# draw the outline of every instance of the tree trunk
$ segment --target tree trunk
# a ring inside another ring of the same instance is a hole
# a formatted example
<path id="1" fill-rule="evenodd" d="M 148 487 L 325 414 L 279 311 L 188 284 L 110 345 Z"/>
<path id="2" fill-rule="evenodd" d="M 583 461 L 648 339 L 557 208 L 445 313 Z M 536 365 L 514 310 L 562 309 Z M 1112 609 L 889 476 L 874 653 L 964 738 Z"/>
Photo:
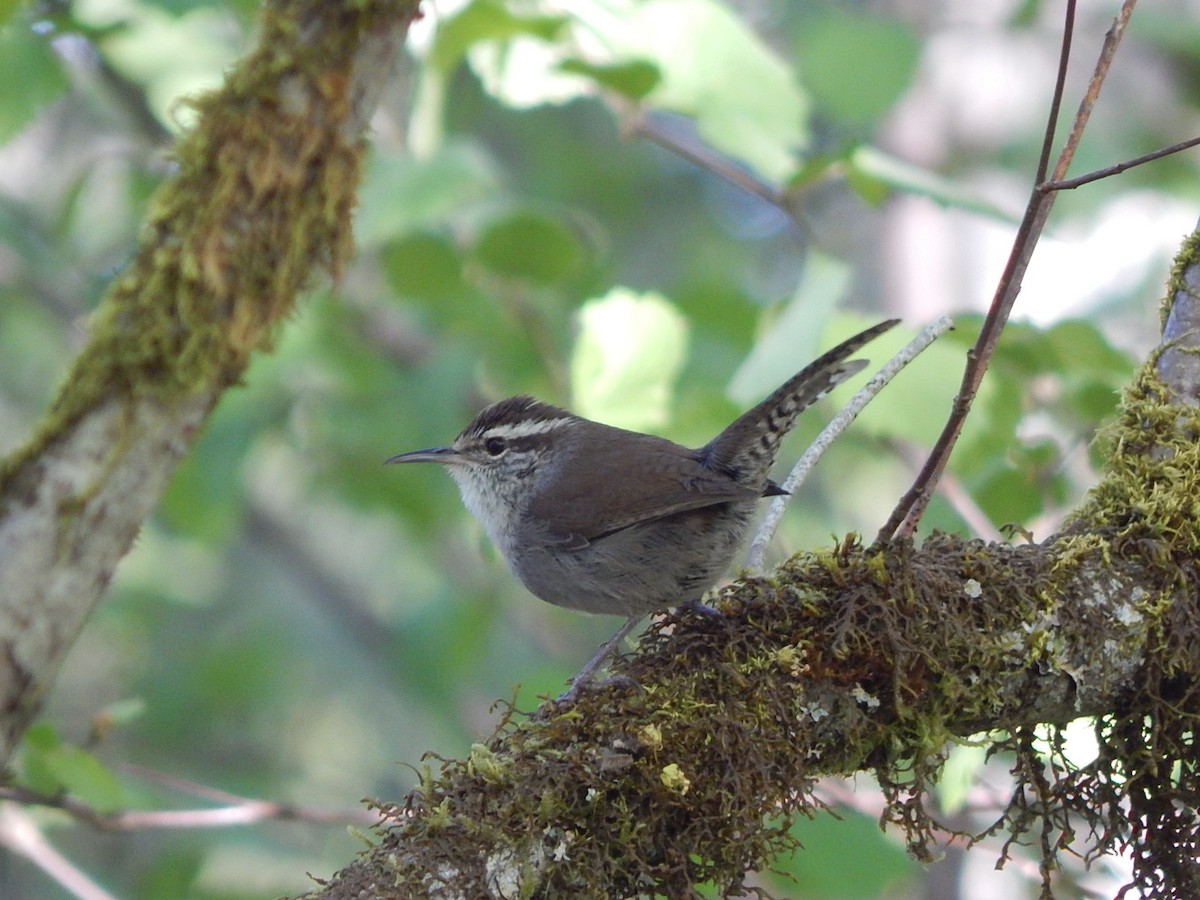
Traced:
<path id="1" fill-rule="evenodd" d="M 254 350 L 268 346 L 274 329 L 319 266 L 335 273 L 352 246 L 350 223 L 365 145 L 362 135 L 417 6 L 416 0 L 369 0 L 355 3 L 320 0 L 283 0 L 265 8 L 258 45 L 229 77 L 224 88 L 193 103 L 199 123 L 175 148 L 178 175 L 156 194 L 134 260 L 111 286 L 93 322 L 91 340 L 72 367 L 50 411 L 31 441 L 0 464 L 0 734 L 0 764 L 5 764 L 45 695 L 64 657 L 168 481 L 225 389 L 238 380 Z"/>

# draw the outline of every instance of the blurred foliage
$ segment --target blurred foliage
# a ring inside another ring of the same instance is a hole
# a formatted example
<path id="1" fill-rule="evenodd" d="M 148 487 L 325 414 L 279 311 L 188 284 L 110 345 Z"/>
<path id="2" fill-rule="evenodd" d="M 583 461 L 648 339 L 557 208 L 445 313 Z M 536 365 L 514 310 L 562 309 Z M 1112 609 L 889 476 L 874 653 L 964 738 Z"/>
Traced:
<path id="1" fill-rule="evenodd" d="M 45 795 L 55 796 L 61 793 L 69 793 L 100 813 L 116 811 L 125 799 L 115 775 L 92 754 L 81 748 L 64 742 L 50 725 L 44 722 L 33 725 L 25 735 L 18 764 L 22 783 Z"/>
<path id="2" fill-rule="evenodd" d="M 7 142 L 23 129 L 43 108 L 62 94 L 67 86 L 67 80 L 48 43 L 30 30 L 16 25 L 0 30 L 0 78 L 8 85 L 23 84 L 28 88 L 20 92 L 7 92 L 4 105 L 0 109 L 0 142 Z"/>
<path id="3" fill-rule="evenodd" d="M 378 116 L 356 229 L 361 254 L 340 284 L 320 287 L 215 414 L 75 649 L 16 773 L 31 786 L 74 793 L 99 808 L 204 805 L 118 767 L 127 761 L 249 796 L 352 810 L 364 795 L 401 796 L 423 751 L 459 754 L 494 724 L 493 700 L 514 697 L 522 710 L 559 687 L 616 623 L 551 608 L 523 593 L 439 472 L 382 468 L 390 454 L 447 442 L 484 402 L 521 391 L 698 446 L 833 340 L 890 314 L 906 324 L 870 350 L 878 362 L 935 314 L 958 313 L 958 328 L 908 369 L 861 418 L 803 489 L 776 542 L 776 557 L 853 529 L 871 536 L 940 428 L 1036 162 L 1058 38 L 1057 4 L 894 3 L 680 0 L 476 1 L 430 3 Z M 214 84 L 251 41 L 255 1 L 45 0 L 0 9 L 0 450 L 15 447 L 32 428 L 86 330 L 86 317 L 132 247 L 150 190 L 169 173 L 169 136 L 182 127 L 178 97 Z M 1152 332 L 1156 294 L 1198 192 L 1194 156 L 1176 158 L 1063 197 L 1017 313 L 1033 320 L 1009 328 L 948 475 L 960 499 L 936 498 L 925 526 L 964 531 L 1013 524 L 1044 538 L 1091 482 L 1104 443 L 1093 440 Z M 109 890 L 130 897 L 258 897 L 298 891 L 348 860 L 359 844 L 337 827 L 287 824 L 205 832 L 99 835 L 56 814 L 35 814 L 53 842 Z M 1178 123 L 1194 118 L 1200 48 L 1186 2 L 1167 2 L 1139 14 L 1089 134 L 1081 165 L 1103 165 L 1183 138 Z M 806 851 L 761 878 L 782 896 L 899 896 L 921 876 L 868 815 L 798 825 Z M 0 853 L 0 881 L 13 896 L 67 897 L 26 860 Z M 718 166 L 784 193 L 786 213 L 720 178 Z M 1086 11 L 1076 58 L 1091 59 L 1111 10 Z M 833 406 L 803 419 L 783 456 L 793 459 Z M 947 805 L 956 808 L 983 762 L 973 758 Z M 1065 265 L 1059 246 L 1084 240 L 1091 258 Z"/>

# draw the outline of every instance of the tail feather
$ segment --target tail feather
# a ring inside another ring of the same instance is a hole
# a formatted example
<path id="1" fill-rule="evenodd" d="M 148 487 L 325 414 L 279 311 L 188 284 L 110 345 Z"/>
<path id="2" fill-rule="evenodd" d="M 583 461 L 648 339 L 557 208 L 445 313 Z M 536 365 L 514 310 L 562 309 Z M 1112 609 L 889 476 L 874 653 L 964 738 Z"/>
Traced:
<path id="1" fill-rule="evenodd" d="M 762 402 L 738 418 L 700 452 L 703 460 L 710 468 L 727 473 L 741 484 L 756 490 L 765 486 L 780 443 L 793 426 L 800 413 L 867 365 L 867 360 L 846 360 L 850 355 L 897 324 L 899 319 L 892 319 L 880 323 L 848 339 L 825 353 L 790 379 Z"/>

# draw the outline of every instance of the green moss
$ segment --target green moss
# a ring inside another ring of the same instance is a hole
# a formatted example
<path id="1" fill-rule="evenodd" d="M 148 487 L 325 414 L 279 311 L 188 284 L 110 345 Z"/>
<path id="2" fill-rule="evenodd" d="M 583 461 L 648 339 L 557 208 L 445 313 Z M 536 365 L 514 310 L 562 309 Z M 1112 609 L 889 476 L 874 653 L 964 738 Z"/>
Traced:
<path id="1" fill-rule="evenodd" d="M 1167 290 L 1163 301 L 1160 306 L 1160 330 L 1165 328 L 1168 316 L 1176 296 L 1181 290 L 1186 291 L 1184 273 L 1190 267 L 1200 264 L 1200 231 L 1194 231 L 1185 238 L 1180 250 L 1174 259 L 1172 269 L 1168 279 Z"/>
<path id="2" fill-rule="evenodd" d="M 638 654 L 619 668 L 630 679 L 583 695 L 568 712 L 550 704 L 529 720 L 507 719 L 488 745 L 514 790 L 494 794 L 469 764 L 447 762 L 393 838 L 436 859 L 485 815 L 504 828 L 488 836 L 524 859 L 529 834 L 542 834 L 562 848 L 521 889 L 539 897 L 689 896 L 697 883 L 736 895 L 747 872 L 792 849 L 789 823 L 818 809 L 807 789 L 823 773 L 871 769 L 886 794 L 884 821 L 900 829 L 917 858 L 930 859 L 941 828 L 925 806 L 951 745 L 973 735 L 993 753 L 1010 754 L 1018 786 L 993 827 L 967 840 L 998 834 L 1040 847 L 1047 886 L 1062 849 L 1086 833 L 1090 856 L 1132 846 L 1140 887 L 1164 897 L 1196 896 L 1195 859 L 1200 853 L 1200 755 L 1195 750 L 1200 718 L 1200 610 L 1194 587 L 1200 563 L 1200 469 L 1197 413 L 1168 403 L 1150 363 L 1126 397 L 1121 420 L 1109 432 L 1112 454 L 1108 472 L 1060 534 L 1043 544 L 996 545 L 935 533 L 919 548 L 907 543 L 865 548 L 852 536 L 831 550 L 797 556 L 770 577 L 743 579 L 716 599 L 728 620 L 669 618 L 649 629 Z M 1083 767 L 1065 758 L 1063 729 L 1077 714 L 1095 713 L 1100 757 Z M 1048 685 L 1061 692 L 1053 722 L 1037 726 L 1026 717 Z M 1118 711 L 1110 707 L 1116 684 L 1127 692 Z"/>
<path id="3" fill-rule="evenodd" d="M 178 172 L 154 197 L 131 264 L 111 285 L 92 320 L 90 343 L 74 362 L 57 397 L 34 438 L 0 467 L 2 483 L 86 412 L 108 398 L 152 397 L 168 405 L 201 391 L 214 394 L 240 378 L 253 351 L 269 348 L 273 335 L 314 273 L 322 268 L 336 277 L 352 246 L 351 218 L 365 144 L 347 128 L 353 80 L 348 69 L 368 30 L 415 7 L 414 2 L 361 2 L 354 5 L 298 1 L 265 7 L 258 46 L 230 75 L 222 89 L 193 100 L 198 125 L 174 149 Z M 300 21 L 311 26 L 305 41 L 295 33 Z"/>
<path id="4" fill-rule="evenodd" d="M 1044 812 L 1009 810 L 1017 830 L 1043 828 L 1036 820 L 1064 821 L 1073 814 L 1095 828 L 1094 854 L 1129 845 L 1134 856 L 1136 883 L 1148 896 L 1193 897 L 1200 889 L 1195 860 L 1200 847 L 1200 776 L 1194 735 L 1200 733 L 1200 610 L 1195 588 L 1200 574 L 1200 458 L 1200 410 L 1173 402 L 1156 371 L 1157 353 L 1146 363 L 1125 395 L 1120 421 L 1104 435 L 1111 450 L 1105 477 L 1067 523 L 1063 538 L 1056 542 L 1057 570 L 1065 570 L 1087 558 L 1139 567 L 1137 583 L 1119 594 L 1115 612 L 1122 627 L 1105 630 L 1115 637 L 1101 650 L 1115 663 L 1133 658 L 1140 662 L 1135 683 L 1121 707 L 1096 722 L 1099 758 L 1082 770 L 1052 751 L 1061 775 L 1053 784 L 1043 784 L 1034 776 L 1035 754 L 1031 748 L 1013 744 L 1030 773 L 1025 786 L 1042 797 Z M 1200 261 L 1200 232 L 1186 240 L 1171 275 L 1163 314 L 1182 287 L 1184 270 Z M 1062 731 L 1050 729 L 1050 746 L 1061 748 Z M 1059 848 L 1050 845 L 1043 849 L 1048 861 Z"/>

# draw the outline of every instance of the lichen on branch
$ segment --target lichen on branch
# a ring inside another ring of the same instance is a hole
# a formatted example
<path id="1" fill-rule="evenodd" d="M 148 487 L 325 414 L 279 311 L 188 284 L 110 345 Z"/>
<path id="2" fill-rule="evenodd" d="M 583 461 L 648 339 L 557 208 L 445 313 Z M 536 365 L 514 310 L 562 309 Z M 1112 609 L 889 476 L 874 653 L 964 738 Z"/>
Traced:
<path id="1" fill-rule="evenodd" d="M 918 547 L 904 541 L 866 548 L 852 538 L 827 553 L 799 555 L 769 577 L 746 578 L 720 592 L 724 622 L 684 612 L 652 624 L 637 652 L 614 665 L 616 679 L 568 704 L 549 701 L 531 715 L 507 715 L 496 733 L 464 760 L 442 760 L 405 802 L 380 806 L 389 819 L 382 844 L 318 891 L 319 897 L 558 897 L 693 896 L 701 883 L 733 896 L 746 889 L 745 875 L 794 845 L 787 827 L 795 817 L 820 813 L 809 789 L 820 775 L 869 771 L 888 798 L 883 820 L 901 829 L 916 856 L 927 859 L 943 830 L 925 804 L 953 742 L 970 739 L 1012 760 L 1015 790 L 992 827 L 967 839 L 1002 834 L 1010 843 L 1031 838 L 1041 851 L 1044 891 L 1051 892 L 1059 854 L 1133 850 L 1136 883 L 1152 896 L 1186 898 L 1199 894 L 1200 799 L 1195 738 L 1200 720 L 1200 623 L 1197 584 L 1200 530 L 1200 410 L 1178 404 L 1149 361 L 1125 396 L 1121 418 L 1108 432 L 1110 458 L 1105 475 L 1062 532 L 1041 543 L 1009 546 L 934 534 Z M 1093 717 L 1100 753 L 1082 766 L 1066 758 L 1063 727 L 1082 716 Z"/>

